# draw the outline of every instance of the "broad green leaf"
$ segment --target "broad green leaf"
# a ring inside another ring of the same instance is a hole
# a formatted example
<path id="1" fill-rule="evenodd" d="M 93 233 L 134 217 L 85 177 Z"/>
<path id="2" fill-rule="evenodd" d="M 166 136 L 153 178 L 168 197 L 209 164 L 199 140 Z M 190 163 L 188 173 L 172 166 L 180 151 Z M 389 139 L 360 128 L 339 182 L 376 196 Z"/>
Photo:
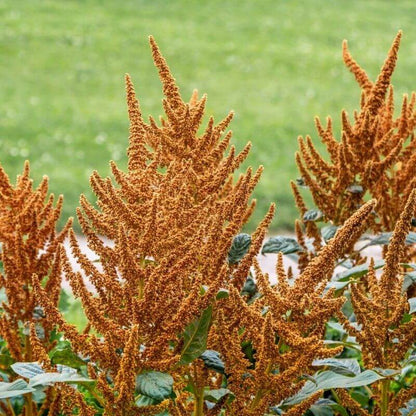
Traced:
<path id="1" fill-rule="evenodd" d="M 365 246 L 366 247 L 377 245 L 387 245 L 389 242 L 392 235 L 392 232 L 384 232 L 377 235 L 368 242 Z M 410 245 L 415 244 L 416 242 L 416 232 L 409 232 L 406 238 L 405 243 L 405 244 Z"/>
<path id="2" fill-rule="evenodd" d="M 141 407 L 146 406 L 159 404 L 162 401 L 154 399 L 145 395 L 141 394 L 139 398 L 135 401 L 136 406 Z"/>
<path id="3" fill-rule="evenodd" d="M 411 297 L 413 298 L 409 298 L 408 301 L 410 306 L 409 313 L 411 314 L 415 312 L 416 312 L 416 297 Z"/>
<path id="4" fill-rule="evenodd" d="M 404 276 L 402 287 L 402 291 L 405 292 L 415 283 L 416 283 L 416 271 L 414 271 L 412 272 L 406 273 Z"/>
<path id="5" fill-rule="evenodd" d="M 328 282 L 325 288 L 325 291 L 327 291 L 330 289 L 335 289 L 335 291 L 341 290 L 348 286 L 350 284 L 356 281 L 354 280 L 344 280 L 342 281 L 332 281 Z"/>
<path id="6" fill-rule="evenodd" d="M 416 243 L 416 232 L 409 232 L 406 238 L 405 242 L 407 245 L 411 245 Z"/>
<path id="7" fill-rule="evenodd" d="M 339 333 L 340 337 L 348 333 L 347 332 L 342 325 L 338 322 L 337 322 L 330 321 L 326 323 L 327 327 L 331 330 L 334 330 Z"/>
<path id="8" fill-rule="evenodd" d="M 347 358 L 328 358 L 324 359 L 315 359 L 312 363 L 313 366 L 321 366 L 328 367 L 333 371 L 339 374 L 348 375 L 358 375 L 361 371 L 360 366 L 357 359 Z"/>
<path id="9" fill-rule="evenodd" d="M 282 254 L 289 254 L 298 252 L 303 250 L 302 248 L 294 238 L 281 236 L 277 236 L 271 238 L 264 244 L 261 252 L 262 254 L 275 253 L 282 252 Z"/>
<path id="10" fill-rule="evenodd" d="M 90 383 L 94 381 L 90 379 L 79 375 L 78 376 L 76 369 L 71 368 L 66 366 L 57 365 L 58 372 L 44 372 L 43 374 L 39 374 L 29 379 L 29 387 L 49 386 L 59 382 L 68 383 Z"/>
<path id="11" fill-rule="evenodd" d="M 282 403 L 286 406 L 291 406 L 301 402 L 320 390 L 325 390 L 337 388 L 347 388 L 358 387 L 372 384 L 373 383 L 384 378 L 384 377 L 371 370 L 367 370 L 355 376 L 347 376 L 336 373 L 332 371 L 325 371 L 315 374 L 314 377 L 315 382 L 307 381 L 300 391 L 296 394 Z"/>
<path id="12" fill-rule="evenodd" d="M 11 367 L 15 373 L 25 378 L 29 379 L 38 375 L 43 374 L 45 373 L 43 369 L 39 363 L 37 362 L 19 362 L 12 364 Z"/>
<path id="13" fill-rule="evenodd" d="M 50 354 L 51 361 L 53 365 L 59 364 L 78 369 L 86 364 L 78 355 L 73 352 L 71 346 L 68 344 L 61 347 L 58 347 L 52 350 Z"/>
<path id="14" fill-rule="evenodd" d="M 229 290 L 225 289 L 221 289 L 217 292 L 216 299 L 217 300 L 224 299 L 229 297 Z"/>
<path id="15" fill-rule="evenodd" d="M 213 350 L 207 350 L 203 353 L 202 353 L 200 357 L 203 361 L 206 367 L 207 367 L 214 370 L 219 373 L 224 374 L 225 370 L 225 366 L 218 352 Z"/>
<path id="16" fill-rule="evenodd" d="M 149 397 L 144 395 L 140 395 L 140 397 L 135 401 L 136 406 L 141 407 L 146 406 L 159 404 L 161 401 L 153 399 Z M 155 416 L 169 416 L 169 414 L 167 410 L 165 410 L 161 412 L 156 414 Z"/>
<path id="17" fill-rule="evenodd" d="M 337 411 L 336 415 L 349 416 L 349 413 L 345 409 L 345 408 L 341 406 L 337 403 L 332 400 L 326 398 L 322 398 L 317 400 L 309 409 L 314 416 L 335 416 L 333 411 Z"/>
<path id="18" fill-rule="evenodd" d="M 28 386 L 27 382 L 21 379 L 18 379 L 11 383 L 0 382 L 0 399 L 5 399 L 13 397 L 20 396 L 25 394 L 34 392 L 35 390 Z"/>
<path id="19" fill-rule="evenodd" d="M 255 294 L 257 291 L 257 286 L 253 278 L 252 277 L 248 277 L 246 280 L 241 292 L 241 295 L 247 295 L 251 296 Z"/>
<path id="20" fill-rule="evenodd" d="M 250 247 L 251 243 L 251 237 L 249 234 L 241 233 L 234 237 L 231 247 L 228 254 L 228 263 L 233 264 L 238 263 L 245 255 L 248 251 Z"/>
<path id="21" fill-rule="evenodd" d="M 354 277 L 355 278 L 360 277 L 364 275 L 368 272 L 369 268 L 369 264 L 361 264 L 363 265 L 356 266 L 339 273 L 335 276 L 335 281 L 341 281 L 348 280 Z M 384 266 L 385 263 L 384 260 L 377 260 L 374 265 L 374 269 L 378 269 Z"/>
<path id="22" fill-rule="evenodd" d="M 136 380 L 137 387 L 140 393 L 146 396 L 156 400 L 161 401 L 168 398 L 173 392 L 173 385 L 174 381 L 171 375 L 169 374 L 156 371 L 149 371 L 151 372 L 146 372 L 139 375 Z"/>
<path id="23" fill-rule="evenodd" d="M 321 235 L 325 242 L 327 242 L 334 237 L 339 227 L 334 225 L 329 225 L 321 228 Z"/>
<path id="24" fill-rule="evenodd" d="M 383 232 L 370 239 L 370 241 L 364 246 L 367 247 L 377 245 L 387 245 L 392 235 L 392 233 L 390 232 Z"/>
<path id="25" fill-rule="evenodd" d="M 201 355 L 206 349 L 207 337 L 212 315 L 212 308 L 210 305 L 202 314 L 199 318 L 189 324 L 185 329 L 183 336 L 184 345 L 181 354 L 181 358 L 179 362 L 180 365 L 188 364 Z"/>
<path id="26" fill-rule="evenodd" d="M 220 388 L 220 389 L 209 390 L 204 392 L 204 399 L 211 402 L 217 403 L 220 399 L 226 395 L 233 395 L 231 391 L 228 389 L 224 388 Z"/>
<path id="27" fill-rule="evenodd" d="M 324 215 L 323 215 L 322 211 L 321 211 L 317 209 L 313 209 L 305 212 L 302 219 L 303 219 L 304 222 L 313 221 L 315 222 L 318 221 L 322 220 Z"/>
<path id="28" fill-rule="evenodd" d="M 412 399 L 406 403 L 406 407 L 398 409 L 401 415 L 402 416 L 414 416 L 416 413 L 416 398 L 414 398 Z"/>

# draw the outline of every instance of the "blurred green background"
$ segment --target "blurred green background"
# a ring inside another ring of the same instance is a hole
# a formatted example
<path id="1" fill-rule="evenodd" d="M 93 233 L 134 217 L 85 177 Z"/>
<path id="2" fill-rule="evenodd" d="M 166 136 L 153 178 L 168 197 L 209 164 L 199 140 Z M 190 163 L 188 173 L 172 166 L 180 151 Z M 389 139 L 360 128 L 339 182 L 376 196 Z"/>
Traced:
<path id="1" fill-rule="evenodd" d="M 147 43 L 148 34 L 154 35 L 186 98 L 195 87 L 208 94 L 207 114 L 213 114 L 218 121 L 232 108 L 237 114 L 231 126 L 238 150 L 250 139 L 254 144 L 248 163 L 254 166 L 265 165 L 265 173 L 255 193 L 259 203 L 252 225 L 261 218 L 271 201 L 277 202 L 278 210 L 273 225 L 274 230 L 291 227 L 296 216 L 288 181 L 297 177 L 294 159 L 298 135 L 310 134 L 316 139 L 313 118 L 318 115 L 324 118 L 331 113 L 338 131 L 340 110 L 345 108 L 350 112 L 358 106 L 360 93 L 351 74 L 344 68 L 341 56 L 341 42 L 346 37 L 353 55 L 372 77 L 376 76 L 397 31 L 403 28 L 404 34 L 397 68 L 393 80 L 396 90 L 396 101 L 400 102 L 402 93 L 415 89 L 416 45 L 416 4 L 414 0 L 393 1 L 385 0 L 290 1 L 274 0 L 243 1 L 239 0 L 206 1 L 70 0 L 0 0 L 0 161 L 12 178 L 19 172 L 25 159 L 30 159 L 33 177 L 38 180 L 45 174 L 49 175 L 51 191 L 65 195 L 65 216 L 73 215 L 80 192 L 89 193 L 88 177 L 95 167 L 103 175 L 109 174 L 108 162 L 111 158 L 125 167 L 128 126 L 124 96 L 124 72 L 132 74 L 145 116 L 161 114 L 161 89 Z"/>

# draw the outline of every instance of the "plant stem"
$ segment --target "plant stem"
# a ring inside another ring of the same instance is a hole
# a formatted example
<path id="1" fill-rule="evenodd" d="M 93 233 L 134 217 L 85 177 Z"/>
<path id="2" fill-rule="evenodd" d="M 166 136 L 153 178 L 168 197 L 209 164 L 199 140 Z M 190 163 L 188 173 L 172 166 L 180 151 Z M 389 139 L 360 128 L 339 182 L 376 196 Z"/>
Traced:
<path id="1" fill-rule="evenodd" d="M 390 381 L 388 379 L 382 381 L 381 396 L 381 405 L 380 403 L 381 416 L 388 416 L 388 398 Z"/>
<path id="2" fill-rule="evenodd" d="M 203 416 L 204 414 L 204 389 L 203 387 L 198 389 L 195 392 L 194 415 L 195 416 Z"/>
<path id="3" fill-rule="evenodd" d="M 7 398 L 6 401 L 8 405 L 8 407 L 12 415 L 15 416 L 15 413 L 13 407 L 9 398 Z"/>
<path id="4" fill-rule="evenodd" d="M 259 389 L 256 394 L 250 406 L 250 409 L 253 410 L 254 410 L 262 398 L 263 396 L 263 391 L 260 389 Z"/>
<path id="5" fill-rule="evenodd" d="M 28 411 L 27 411 L 26 415 L 29 416 L 33 416 L 33 408 L 32 393 L 30 393 L 25 396 L 27 401 L 27 405 L 26 407 Z"/>

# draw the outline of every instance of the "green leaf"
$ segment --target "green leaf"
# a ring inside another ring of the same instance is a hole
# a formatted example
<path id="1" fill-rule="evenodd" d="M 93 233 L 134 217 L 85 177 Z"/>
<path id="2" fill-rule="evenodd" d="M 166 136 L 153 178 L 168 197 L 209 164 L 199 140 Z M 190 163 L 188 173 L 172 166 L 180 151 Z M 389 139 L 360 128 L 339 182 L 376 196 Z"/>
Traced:
<path id="1" fill-rule="evenodd" d="M 407 245 L 411 245 L 416 243 L 416 232 L 409 232 L 406 238 L 405 242 Z"/>
<path id="2" fill-rule="evenodd" d="M 401 416 L 414 416 L 416 413 L 416 398 L 414 398 L 412 399 L 406 403 L 406 407 L 405 408 L 401 408 L 399 409 Z"/>
<path id="3" fill-rule="evenodd" d="M 296 178 L 295 181 L 297 185 L 298 186 L 303 187 L 307 187 L 306 182 L 305 184 L 304 178 L 300 177 L 298 178 Z"/>
<path id="4" fill-rule="evenodd" d="M 78 355 L 73 352 L 71 347 L 68 343 L 62 347 L 58 347 L 52 350 L 50 354 L 51 361 L 53 365 L 59 364 L 78 369 L 86 364 Z"/>
<path id="5" fill-rule="evenodd" d="M 323 211 L 321 211 L 317 209 L 313 209 L 305 212 L 302 219 L 304 221 L 302 222 L 314 221 L 314 222 L 322 220 L 324 216 L 322 212 Z"/>
<path id="6" fill-rule="evenodd" d="M 229 297 L 229 290 L 225 289 L 221 289 L 217 292 L 216 299 L 217 300 L 219 300 L 224 299 Z"/>
<path id="7" fill-rule="evenodd" d="M 66 290 L 62 289 L 61 289 L 59 301 L 59 305 L 58 306 L 60 311 L 64 313 L 68 311 L 71 305 L 71 297 L 67 292 Z"/>
<path id="8" fill-rule="evenodd" d="M 342 281 L 332 281 L 328 282 L 325 288 L 325 291 L 327 291 L 330 289 L 335 289 L 335 291 L 341 290 L 348 286 L 351 283 L 355 282 L 355 280 L 346 280 Z"/>
<path id="9" fill-rule="evenodd" d="M 342 416 L 349 416 L 348 412 L 341 406 L 332 400 L 325 398 L 321 398 L 316 401 L 309 409 L 314 416 L 333 416 L 335 411 L 339 414 Z"/>
<path id="10" fill-rule="evenodd" d="M 384 378 L 384 377 L 371 370 L 367 370 L 355 376 L 347 376 L 335 373 L 334 371 L 325 371 L 315 374 L 314 377 L 315 382 L 307 381 L 300 391 L 296 394 L 282 403 L 286 406 L 292 406 L 301 402 L 320 390 L 325 390 L 337 388 L 347 388 L 358 387 L 372 384 L 373 383 Z"/>
<path id="11" fill-rule="evenodd" d="M 327 242 L 334 237 L 339 227 L 334 225 L 329 225 L 321 228 L 321 235 L 325 242 Z"/>
<path id="12" fill-rule="evenodd" d="M 275 253 L 282 252 L 282 254 L 289 254 L 298 252 L 303 250 L 302 248 L 294 238 L 281 236 L 277 236 L 269 239 L 264 245 L 261 252 L 262 254 Z"/>
<path id="13" fill-rule="evenodd" d="M 217 351 L 211 350 L 207 350 L 203 353 L 202 353 L 200 357 L 203 361 L 206 367 L 207 367 L 214 370 L 219 373 L 224 374 L 225 370 L 225 366 L 224 363 L 220 357 L 220 355 Z"/>
<path id="14" fill-rule="evenodd" d="M 211 401 L 209 402 L 217 403 L 220 399 L 226 395 L 233 395 L 231 391 L 228 389 L 224 388 L 220 388 L 220 389 L 209 390 L 204 392 L 204 400 Z"/>
<path id="15" fill-rule="evenodd" d="M 414 271 L 412 272 L 406 273 L 404 276 L 402 287 L 402 291 L 405 292 L 414 284 L 416 283 L 416 272 Z"/>
<path id="16" fill-rule="evenodd" d="M 161 402 L 160 400 L 156 400 L 152 398 L 145 395 L 141 394 L 139 398 L 135 401 L 136 406 L 141 407 L 146 406 L 159 404 Z"/>
<path id="17" fill-rule="evenodd" d="M 15 373 L 25 378 L 29 379 L 38 375 L 43 374 L 45 373 L 43 369 L 39 363 L 37 362 L 19 362 L 12 364 L 11 367 Z"/>
<path id="18" fill-rule="evenodd" d="M 7 368 L 11 366 L 14 362 L 14 359 L 8 354 L 0 354 L 0 367 Z"/>
<path id="19" fill-rule="evenodd" d="M 245 255 L 248 251 L 250 247 L 251 243 L 251 237 L 249 234 L 241 233 L 234 237 L 231 247 L 228 254 L 228 263 L 233 264 L 238 263 Z"/>
<path id="20" fill-rule="evenodd" d="M 346 190 L 351 193 L 356 194 L 362 193 L 364 190 L 362 186 L 358 184 L 354 184 L 350 186 L 346 188 Z"/>
<path id="21" fill-rule="evenodd" d="M 140 374 L 136 379 L 137 387 L 140 393 L 150 398 L 154 399 L 158 401 L 162 401 L 170 397 L 173 392 L 173 385 L 174 381 L 172 376 L 169 374 L 156 371 L 152 371 Z"/>
<path id="22" fill-rule="evenodd" d="M 202 314 L 199 318 L 189 324 L 185 329 L 183 336 L 184 346 L 181 353 L 181 358 L 179 362 L 180 365 L 188 364 L 201 355 L 206 349 L 208 332 L 211 321 L 212 312 L 212 308 L 210 305 Z"/>
<path id="23" fill-rule="evenodd" d="M 328 358 L 324 359 L 315 359 L 312 363 L 313 366 L 320 366 L 329 367 L 333 371 L 339 374 L 348 375 L 358 375 L 361 371 L 360 366 L 357 359 L 347 358 Z"/>
<path id="24" fill-rule="evenodd" d="M 252 277 L 248 277 L 246 280 L 241 292 L 241 295 L 247 295 L 251 296 L 255 294 L 257 291 L 257 286 L 253 278 Z"/>
<path id="25" fill-rule="evenodd" d="M 29 393 L 36 391 L 34 389 L 28 386 L 27 382 L 21 379 L 18 379 L 11 383 L 0 382 L 0 399 L 5 399 L 23 395 Z"/>
<path id="26" fill-rule="evenodd" d="M 392 233 L 390 232 L 383 232 L 372 238 L 370 240 L 365 246 L 366 247 L 377 245 L 387 245 L 392 235 Z"/>
<path id="27" fill-rule="evenodd" d="M 43 374 L 39 374 L 35 376 L 30 378 L 29 383 L 29 387 L 49 386 L 59 382 L 60 383 L 91 383 L 94 381 L 90 379 L 79 375 L 75 369 L 61 365 L 57 365 L 58 372 L 44 372 Z"/>
<path id="28" fill-rule="evenodd" d="M 384 232 L 379 234 L 370 240 L 365 246 L 366 247 L 377 245 L 387 245 L 389 242 L 392 235 L 392 232 Z M 415 244 L 416 242 L 416 232 L 409 232 L 406 238 L 405 243 L 405 244 L 410 245 Z"/>
<path id="29" fill-rule="evenodd" d="M 368 272 L 369 268 L 369 265 L 365 264 L 361 264 L 363 265 L 356 266 L 339 273 L 335 276 L 335 280 L 337 281 L 341 281 L 348 280 L 354 277 L 355 278 L 360 277 L 364 275 Z M 377 260 L 374 265 L 374 269 L 378 269 L 384 266 L 385 263 L 384 260 Z"/>
<path id="30" fill-rule="evenodd" d="M 411 314 L 415 312 L 416 312 L 416 297 L 411 297 L 413 298 L 409 298 L 408 301 L 410 306 L 409 313 Z"/>

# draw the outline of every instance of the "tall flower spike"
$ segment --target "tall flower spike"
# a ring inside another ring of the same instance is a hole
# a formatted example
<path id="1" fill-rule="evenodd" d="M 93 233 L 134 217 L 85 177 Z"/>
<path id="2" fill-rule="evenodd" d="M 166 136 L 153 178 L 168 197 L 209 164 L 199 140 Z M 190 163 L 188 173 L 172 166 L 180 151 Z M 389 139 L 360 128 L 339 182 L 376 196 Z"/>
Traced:
<path id="1" fill-rule="evenodd" d="M 374 232 L 393 230 L 403 207 L 414 185 L 414 169 L 413 156 L 416 152 L 415 144 L 413 139 L 416 122 L 416 114 L 413 104 L 404 96 L 399 117 L 394 117 L 393 92 L 391 80 L 396 63 L 402 34 L 400 30 L 394 40 L 376 81 L 373 83 L 365 72 L 352 57 L 344 40 L 343 47 L 343 56 L 345 64 L 354 75 L 362 91 L 362 100 L 354 121 L 349 120 L 346 112 L 342 110 L 342 129 L 339 141 L 333 136 L 331 123 L 329 118 L 327 130 L 323 127 L 319 120 L 315 119 L 317 131 L 321 139 L 326 145 L 330 158 L 329 162 L 320 155 L 314 147 L 311 139 L 300 139 L 300 152 L 295 158 L 302 177 L 311 192 L 315 205 L 323 212 L 325 220 L 335 225 L 342 225 L 350 215 L 370 197 L 378 200 L 379 204 L 370 225 Z M 302 216 L 306 207 L 298 191 L 295 195 L 297 205 Z M 313 237 L 314 230 L 306 229 L 307 235 Z"/>
<path id="2" fill-rule="evenodd" d="M 40 279 L 45 279 L 46 287 L 50 295 L 50 300 L 55 306 L 58 304 L 61 281 L 61 267 L 59 255 L 59 246 L 65 239 L 72 222 L 71 218 L 60 233 L 56 234 L 56 227 L 62 208 L 62 195 L 54 206 L 54 194 L 47 196 L 48 190 L 48 179 L 45 175 L 37 189 L 33 189 L 33 181 L 30 177 L 29 163 L 25 162 L 22 174 L 18 176 L 16 184 L 11 184 L 7 175 L 4 170 L 0 167 L 0 192 L 2 196 L 0 203 L 0 242 L 2 247 L 0 257 L 3 267 L 3 271 L 0 275 L 0 289 L 4 290 L 8 300 L 3 306 L 4 312 L 0 316 L 0 336 L 5 339 L 12 355 L 17 360 L 29 360 L 33 353 L 40 353 L 41 346 L 48 352 L 54 345 L 48 341 L 54 324 L 46 322 L 37 312 L 38 306 L 32 288 L 32 274 L 37 274 Z M 31 350 L 29 336 L 24 336 L 19 328 L 26 326 L 29 331 L 30 322 L 44 332 L 43 340 L 33 344 L 37 352 Z"/>
<path id="3" fill-rule="evenodd" d="M 83 195 L 80 200 L 81 206 L 77 211 L 80 224 L 89 246 L 100 257 L 100 268 L 93 264 L 81 251 L 74 235 L 70 236 L 73 255 L 81 267 L 81 272 L 73 272 L 67 258 L 61 254 L 64 272 L 76 296 L 80 298 L 91 327 L 100 334 L 100 343 L 94 334 L 76 334 L 50 302 L 40 284 L 36 283 L 36 293 L 46 312 L 74 344 L 75 350 L 94 359 L 98 367 L 108 378 L 98 377 L 97 387 L 107 403 L 106 411 L 132 414 L 157 411 L 161 406 L 136 407 L 133 400 L 135 384 L 131 382 L 138 373 L 153 371 L 170 373 L 175 379 L 175 389 L 184 389 L 182 376 L 192 366 L 182 357 L 188 327 L 209 314 L 208 324 L 214 325 L 217 318 L 215 298 L 221 288 L 232 290 L 234 284 L 240 286 L 261 246 L 267 227 L 273 217 L 274 205 L 253 235 L 251 251 L 236 268 L 227 262 L 227 255 L 233 239 L 247 220 L 253 206 L 249 198 L 260 177 L 261 167 L 253 176 L 251 167 L 235 182 L 232 175 L 248 155 L 250 144 L 239 153 L 230 145 L 231 133 L 225 132 L 232 118 L 232 112 L 216 126 L 211 118 L 203 134 L 199 135 L 206 102 L 205 95 L 199 101 L 195 93 L 188 104 L 184 102 L 167 64 L 152 36 L 150 42 L 153 58 L 163 85 L 165 115 L 158 124 L 153 117 L 148 123 L 144 122 L 130 77 L 126 76 L 127 103 L 130 122 L 127 172 L 123 172 L 114 161 L 110 164 L 115 181 L 93 172 L 90 182 L 97 199 L 97 209 Z M 197 374 L 202 387 L 212 385 L 212 378 L 205 370 Z M 96 288 L 96 293 L 90 293 L 83 278 L 88 278 Z M 112 241 L 109 245 L 104 238 Z"/>
<path id="4" fill-rule="evenodd" d="M 362 284 L 355 283 L 351 285 L 350 296 L 355 318 L 354 326 L 342 313 L 338 312 L 340 320 L 349 333 L 355 336 L 361 347 L 363 364 L 366 369 L 381 368 L 400 368 L 402 360 L 412 347 L 416 336 L 416 318 L 412 315 L 408 315 L 408 299 L 406 293 L 402 293 L 403 279 L 401 275 L 401 262 L 403 258 L 406 237 L 410 228 L 411 220 L 415 214 L 416 206 L 416 188 L 411 193 L 404 209 L 397 223 L 387 249 L 386 262 L 381 276 L 378 280 L 374 273 L 374 261 L 371 262 L 368 274 L 363 280 Z M 390 380 L 381 380 L 372 387 L 376 399 L 374 413 L 382 412 L 388 409 L 391 414 L 396 414 L 404 402 L 400 398 L 408 397 L 405 389 L 396 395 L 389 388 Z M 342 392 L 339 396 L 348 409 L 355 411 L 354 406 L 358 406 L 347 392 Z"/>

